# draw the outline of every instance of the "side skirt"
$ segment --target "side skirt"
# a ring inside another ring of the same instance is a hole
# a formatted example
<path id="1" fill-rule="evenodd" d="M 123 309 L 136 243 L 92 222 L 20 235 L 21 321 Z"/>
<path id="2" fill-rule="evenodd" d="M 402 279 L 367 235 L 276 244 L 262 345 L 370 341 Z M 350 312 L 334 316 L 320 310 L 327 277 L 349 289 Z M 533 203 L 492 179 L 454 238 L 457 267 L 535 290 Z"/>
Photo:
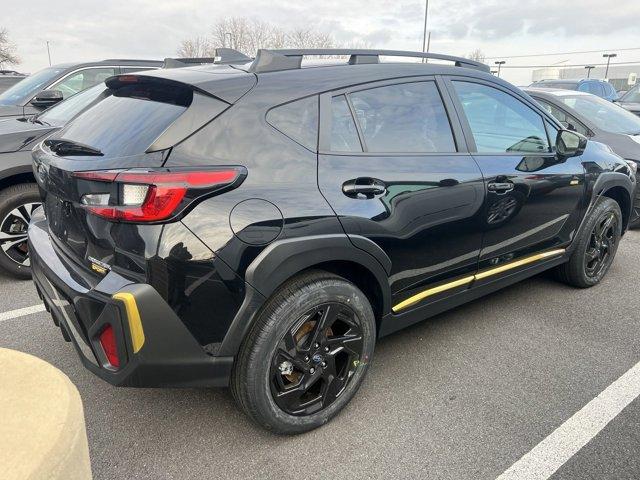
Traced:
<path id="1" fill-rule="evenodd" d="M 401 314 L 389 313 L 382 318 L 378 337 L 383 337 L 414 324 L 491 293 L 564 263 L 569 259 L 566 254 L 561 256 L 499 277 L 490 282 L 475 286 L 439 300 L 431 302 Z"/>

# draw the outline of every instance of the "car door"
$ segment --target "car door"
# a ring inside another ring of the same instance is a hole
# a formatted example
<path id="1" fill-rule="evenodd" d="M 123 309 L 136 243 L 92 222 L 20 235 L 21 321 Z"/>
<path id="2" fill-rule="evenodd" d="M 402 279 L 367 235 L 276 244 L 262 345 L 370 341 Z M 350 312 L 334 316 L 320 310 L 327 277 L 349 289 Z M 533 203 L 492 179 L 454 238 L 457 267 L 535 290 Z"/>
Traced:
<path id="1" fill-rule="evenodd" d="M 557 130 L 535 105 L 526 98 L 500 86 L 479 80 L 453 77 L 447 80 L 468 141 L 469 147 L 483 174 L 485 183 L 484 232 L 479 262 L 480 272 L 475 285 L 494 279 L 493 274 L 506 274 L 549 256 L 559 255 L 572 238 L 584 211 L 583 199 L 585 175 L 581 157 L 561 158 L 555 154 L 555 140 Z"/>
<path id="2" fill-rule="evenodd" d="M 394 313 L 402 313 L 467 288 L 476 269 L 482 233 L 475 220 L 483 201 L 483 182 L 478 166 L 466 149 L 459 123 L 450 115 L 451 101 L 435 78 L 421 78 L 372 84 L 321 95 L 321 119 L 318 179 L 321 191 L 337 214 L 346 232 L 354 244 L 363 248 L 371 241 L 391 259 L 390 283 Z"/>

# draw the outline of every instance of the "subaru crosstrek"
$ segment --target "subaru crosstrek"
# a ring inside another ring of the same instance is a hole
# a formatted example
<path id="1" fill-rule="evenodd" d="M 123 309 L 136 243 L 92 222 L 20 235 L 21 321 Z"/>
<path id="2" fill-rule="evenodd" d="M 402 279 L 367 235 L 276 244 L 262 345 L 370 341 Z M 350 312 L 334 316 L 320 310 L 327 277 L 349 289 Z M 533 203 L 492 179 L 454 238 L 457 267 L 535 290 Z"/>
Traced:
<path id="1" fill-rule="evenodd" d="M 33 165 L 44 207 L 33 214 L 28 233 L 35 285 L 45 305 L 88 369 L 115 386 L 230 386 L 240 408 L 257 423 L 276 433 L 299 433 L 325 424 L 353 398 L 372 363 L 376 339 L 552 267 L 563 281 L 578 287 L 592 287 L 606 275 L 628 223 L 636 168 L 604 146 L 566 129 L 522 91 L 491 75 L 487 66 L 461 58 L 411 52 L 359 50 L 261 50 L 252 62 L 231 66 L 206 66 L 115 76 L 105 82 L 113 93 L 35 147 Z M 383 55 L 438 59 L 439 63 L 380 62 Z M 347 55 L 348 61 L 301 62 L 309 55 Z"/>

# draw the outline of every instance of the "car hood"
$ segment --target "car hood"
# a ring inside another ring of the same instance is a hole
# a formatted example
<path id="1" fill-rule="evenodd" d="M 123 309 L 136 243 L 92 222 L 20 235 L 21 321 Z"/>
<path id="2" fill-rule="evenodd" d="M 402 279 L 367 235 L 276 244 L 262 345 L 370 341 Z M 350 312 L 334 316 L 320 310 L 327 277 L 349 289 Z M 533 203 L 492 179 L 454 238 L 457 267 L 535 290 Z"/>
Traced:
<path id="1" fill-rule="evenodd" d="M 0 153 L 14 152 L 21 150 L 30 149 L 35 141 L 59 129 L 59 127 L 38 124 L 15 118 L 7 118 L 5 119 L 0 119 Z"/>
<path id="2" fill-rule="evenodd" d="M 594 140 L 607 145 L 618 155 L 626 159 L 634 160 L 640 163 L 640 135 L 630 135 L 605 132 L 601 132 L 591 138 Z"/>

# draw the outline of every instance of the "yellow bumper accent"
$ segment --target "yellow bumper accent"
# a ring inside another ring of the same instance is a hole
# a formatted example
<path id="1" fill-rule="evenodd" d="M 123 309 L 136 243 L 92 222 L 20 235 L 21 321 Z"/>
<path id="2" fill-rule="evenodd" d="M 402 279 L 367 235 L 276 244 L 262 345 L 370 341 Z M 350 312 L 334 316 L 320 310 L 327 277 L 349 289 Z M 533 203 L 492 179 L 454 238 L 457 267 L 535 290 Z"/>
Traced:
<path id="1" fill-rule="evenodd" d="M 470 284 L 471 282 L 489 277 L 509 270 L 545 259 L 561 255 L 565 253 L 565 249 L 556 249 L 529 256 L 485 271 L 434 287 L 428 289 L 408 298 L 392 307 L 392 311 L 396 313 L 430 296 L 458 287 Z"/>
<path id="2" fill-rule="evenodd" d="M 112 299 L 120 301 L 124 304 L 131 336 L 133 351 L 135 354 L 141 349 L 145 341 L 145 337 L 140 315 L 135 298 L 131 293 L 123 292 L 118 292 L 112 296 Z"/>

